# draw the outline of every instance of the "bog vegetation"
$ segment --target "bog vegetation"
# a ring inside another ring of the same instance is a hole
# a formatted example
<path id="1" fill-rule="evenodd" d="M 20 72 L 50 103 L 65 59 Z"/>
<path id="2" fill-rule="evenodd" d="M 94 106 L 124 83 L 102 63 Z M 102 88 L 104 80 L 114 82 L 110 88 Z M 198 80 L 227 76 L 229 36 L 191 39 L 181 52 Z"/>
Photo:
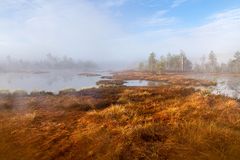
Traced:
<path id="1" fill-rule="evenodd" d="M 212 85 L 208 81 L 187 79 L 182 76 L 166 75 L 159 75 L 147 72 L 120 72 L 115 74 L 112 78 L 117 79 L 129 79 L 140 78 L 162 80 L 168 80 L 169 85 L 154 87 L 104 87 L 96 89 L 89 89 L 78 91 L 74 90 L 63 92 L 59 95 L 45 94 L 46 93 L 29 95 L 17 94 L 4 94 L 0 96 L 0 159 L 13 160 L 18 156 L 22 160 L 29 160 L 33 159 L 46 160 L 53 159 L 64 160 L 103 159 L 109 160 L 113 159 L 120 160 L 146 159 L 157 160 L 176 160 L 180 159 L 193 160 L 235 160 L 239 158 L 240 150 L 240 107 L 238 101 L 230 98 L 218 95 L 212 95 L 207 91 L 202 91 L 185 87 L 191 85 L 195 86 L 202 85 Z"/>

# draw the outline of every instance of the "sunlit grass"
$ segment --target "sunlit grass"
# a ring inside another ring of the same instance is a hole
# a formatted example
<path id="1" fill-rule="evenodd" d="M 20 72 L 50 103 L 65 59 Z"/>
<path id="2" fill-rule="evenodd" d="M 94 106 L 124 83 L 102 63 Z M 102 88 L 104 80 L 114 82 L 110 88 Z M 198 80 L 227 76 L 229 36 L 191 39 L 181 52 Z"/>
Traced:
<path id="1" fill-rule="evenodd" d="M 181 85 L 174 85 L 172 86 L 147 87 L 137 88 L 133 87 L 107 88 L 91 89 L 69 94 L 55 95 L 48 95 L 20 97 L 2 97 L 0 100 L 0 105 L 3 109 L 0 113 L 0 155 L 13 160 L 15 155 L 24 159 L 48 159 L 52 158 L 59 159 L 152 159 L 170 159 L 203 160 L 207 159 L 214 160 L 232 160 L 237 159 L 240 152 L 240 114 L 239 101 L 222 96 L 212 95 L 207 91 L 197 91 L 191 88 L 187 88 Z M 8 106 L 12 109 L 8 110 L 2 106 Z M 21 108 L 21 110 L 16 110 L 16 108 Z"/>

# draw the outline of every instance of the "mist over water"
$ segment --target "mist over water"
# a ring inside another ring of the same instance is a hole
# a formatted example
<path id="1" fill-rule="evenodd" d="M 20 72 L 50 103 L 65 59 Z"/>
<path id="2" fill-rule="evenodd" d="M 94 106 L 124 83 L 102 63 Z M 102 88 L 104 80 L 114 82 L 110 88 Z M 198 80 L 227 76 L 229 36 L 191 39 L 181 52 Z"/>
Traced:
<path id="1" fill-rule="evenodd" d="M 159 1 L 145 1 L 141 0 L 137 1 L 127 0 L 104 0 L 100 1 L 94 0 L 83 0 L 79 1 L 75 0 L 33 0 L 29 1 L 25 0 L 1 0 L 0 5 L 0 88 L 13 90 L 22 89 L 29 91 L 34 90 L 47 90 L 55 92 L 61 88 L 79 88 L 83 87 L 94 86 L 99 77 L 79 77 L 78 74 L 82 72 L 114 71 L 121 70 L 138 69 L 138 63 L 142 62 L 143 70 L 149 69 L 147 65 L 149 53 L 155 52 L 155 60 L 160 63 L 156 65 L 159 72 L 166 71 L 173 71 L 216 72 L 221 73 L 226 72 L 239 73 L 240 56 L 234 58 L 234 54 L 240 49 L 238 44 L 240 35 L 240 6 L 233 2 L 231 4 L 210 2 L 194 1 L 195 2 L 174 0 L 165 2 Z M 128 85 L 146 85 L 150 82 L 132 82 Z M 199 8 L 207 6 L 212 6 L 213 4 L 219 7 L 211 7 L 206 10 L 200 12 Z M 208 56 L 209 52 L 214 53 L 211 59 Z M 191 10 L 184 8 L 190 4 Z"/>

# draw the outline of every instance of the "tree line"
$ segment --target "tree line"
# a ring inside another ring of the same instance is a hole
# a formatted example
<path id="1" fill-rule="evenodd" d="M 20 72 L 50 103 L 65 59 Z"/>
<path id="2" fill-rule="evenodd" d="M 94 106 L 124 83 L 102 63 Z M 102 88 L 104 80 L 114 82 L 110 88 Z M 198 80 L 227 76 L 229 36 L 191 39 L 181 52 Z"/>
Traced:
<path id="1" fill-rule="evenodd" d="M 169 53 L 158 58 L 154 52 L 150 53 L 147 61 L 143 62 L 140 62 L 138 68 L 141 71 L 148 71 L 153 73 L 174 72 L 186 72 L 217 73 L 240 73 L 240 53 L 238 50 L 230 60 L 226 63 L 220 63 L 216 54 L 212 51 L 207 56 L 202 56 L 198 62 L 194 63 L 188 58 L 184 52 L 185 51 L 182 51 L 178 54 L 173 54 Z"/>
<path id="2" fill-rule="evenodd" d="M 0 62 L 0 71 L 8 72 L 9 71 L 16 71 L 35 70 L 49 70 L 68 69 L 88 70 L 96 69 L 98 67 L 97 66 L 94 62 L 88 61 L 75 60 L 72 58 L 67 56 L 59 57 L 55 56 L 50 53 L 43 58 L 44 59 L 31 61 L 25 60 L 12 58 L 10 55 L 6 57 L 6 58 L 4 61 Z"/>

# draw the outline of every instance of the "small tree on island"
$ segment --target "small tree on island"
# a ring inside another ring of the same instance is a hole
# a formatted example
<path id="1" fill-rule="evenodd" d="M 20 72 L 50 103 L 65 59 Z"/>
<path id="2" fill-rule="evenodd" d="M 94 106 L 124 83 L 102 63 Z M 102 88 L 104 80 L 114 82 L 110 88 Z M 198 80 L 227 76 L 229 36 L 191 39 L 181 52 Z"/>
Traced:
<path id="1" fill-rule="evenodd" d="M 166 59 L 164 56 L 161 56 L 159 61 L 157 63 L 157 69 L 158 73 L 161 73 L 165 71 L 166 69 L 166 64 L 167 66 Z"/>
<path id="2" fill-rule="evenodd" d="M 148 60 L 148 70 L 153 73 L 157 72 L 157 62 L 156 55 L 153 51 L 152 53 L 150 53 Z"/>

